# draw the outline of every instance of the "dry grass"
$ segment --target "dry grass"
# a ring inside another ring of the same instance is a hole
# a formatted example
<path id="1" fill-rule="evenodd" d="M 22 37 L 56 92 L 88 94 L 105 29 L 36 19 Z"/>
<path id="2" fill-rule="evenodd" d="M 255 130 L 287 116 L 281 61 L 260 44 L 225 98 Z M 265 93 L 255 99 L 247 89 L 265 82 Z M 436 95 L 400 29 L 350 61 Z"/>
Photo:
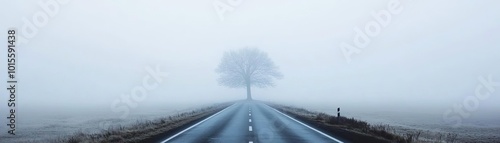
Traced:
<path id="1" fill-rule="evenodd" d="M 400 135 L 396 133 L 394 128 L 388 125 L 383 124 L 375 125 L 371 125 L 364 121 L 358 120 L 353 118 L 339 117 L 334 116 L 319 112 L 313 112 L 305 109 L 275 104 L 267 103 L 271 106 L 277 109 L 286 114 L 288 114 L 296 117 L 300 117 L 304 119 L 318 123 L 324 126 L 341 129 L 349 132 L 356 133 L 373 136 L 377 138 L 381 138 L 389 142 L 397 142 L 404 143 L 417 142 L 417 141 L 421 133 L 422 132 L 408 133 L 404 135 Z"/>
<path id="2" fill-rule="evenodd" d="M 122 143 L 138 143 L 151 138 L 158 135 L 169 131 L 187 124 L 201 118 L 215 113 L 221 110 L 230 105 L 230 103 L 224 103 L 222 104 L 216 105 L 203 108 L 166 117 L 153 120 L 139 121 L 131 125 L 127 126 L 123 126 L 119 125 L 115 126 L 111 126 L 107 129 L 101 131 L 97 133 L 84 133 L 81 131 L 79 131 L 70 136 L 58 137 L 60 138 L 43 141 L 41 142 L 66 143 L 113 143 L 117 142 Z M 30 142 L 36 142 L 35 140 Z"/>
<path id="3" fill-rule="evenodd" d="M 459 142 L 457 139 L 458 135 L 455 133 L 434 133 L 435 138 L 429 139 L 421 139 L 420 135 L 424 134 L 422 130 L 415 130 L 404 133 L 398 133 L 395 128 L 389 125 L 385 124 L 381 124 L 371 125 L 364 121 L 358 120 L 353 118 L 339 117 L 326 114 L 326 113 L 310 111 L 302 108 L 298 108 L 289 106 L 280 105 L 272 103 L 266 103 L 269 105 L 277 109 L 286 114 L 288 114 L 296 117 L 300 117 L 307 120 L 322 124 L 323 126 L 342 129 L 347 131 L 361 133 L 385 139 L 389 142 L 408 143 L 419 142 L 446 143 L 450 143 Z"/>

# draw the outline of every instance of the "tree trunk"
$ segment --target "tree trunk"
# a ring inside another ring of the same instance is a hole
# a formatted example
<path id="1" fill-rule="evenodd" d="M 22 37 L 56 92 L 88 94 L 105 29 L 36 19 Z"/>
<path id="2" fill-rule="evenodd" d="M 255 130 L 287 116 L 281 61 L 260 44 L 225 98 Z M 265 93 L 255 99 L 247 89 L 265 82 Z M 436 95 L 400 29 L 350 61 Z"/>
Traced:
<path id="1" fill-rule="evenodd" d="M 251 93 L 251 85 L 248 81 L 247 83 L 247 100 L 252 100 Z"/>

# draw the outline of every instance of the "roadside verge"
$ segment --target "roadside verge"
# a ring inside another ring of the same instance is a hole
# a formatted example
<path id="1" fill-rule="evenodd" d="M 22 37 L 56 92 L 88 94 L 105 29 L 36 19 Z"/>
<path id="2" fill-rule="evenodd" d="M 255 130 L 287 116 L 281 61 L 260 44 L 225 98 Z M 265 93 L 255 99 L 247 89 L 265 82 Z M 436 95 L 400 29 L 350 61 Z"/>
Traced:
<path id="1" fill-rule="evenodd" d="M 145 121 L 141 121 L 131 125 L 123 126 L 113 126 L 108 128 L 107 130 L 103 130 L 97 133 L 87 133 L 77 132 L 72 135 L 63 137 L 56 139 L 51 140 L 48 142 L 61 143 L 67 143 L 90 142 L 108 142 L 112 143 L 117 142 L 137 143 L 148 142 L 158 142 L 165 139 L 165 138 L 174 134 L 220 111 L 233 104 L 235 102 L 227 102 L 206 107 L 191 111 L 168 116 L 162 118 L 151 120 Z"/>
<path id="2" fill-rule="evenodd" d="M 329 135 L 339 138 L 348 142 L 360 142 L 383 143 L 398 142 L 407 143 L 412 142 L 415 138 L 415 136 L 410 136 L 404 137 L 391 132 L 391 127 L 387 125 L 371 125 L 366 122 L 352 118 L 342 117 L 338 118 L 334 116 L 319 112 L 315 112 L 300 108 L 277 104 L 273 103 L 265 102 L 269 106 L 295 119 L 321 131 Z"/>

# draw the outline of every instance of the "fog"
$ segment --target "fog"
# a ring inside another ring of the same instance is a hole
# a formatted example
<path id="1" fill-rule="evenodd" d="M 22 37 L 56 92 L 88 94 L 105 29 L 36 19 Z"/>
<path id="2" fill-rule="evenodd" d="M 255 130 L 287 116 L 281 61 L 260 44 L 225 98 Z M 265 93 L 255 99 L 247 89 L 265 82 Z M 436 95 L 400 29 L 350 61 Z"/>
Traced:
<path id="1" fill-rule="evenodd" d="M 47 24 L 38 28 L 35 35 L 19 43 L 18 72 L 19 80 L 17 108 L 22 116 L 29 117 L 28 112 L 82 112 L 96 109 L 111 113 L 118 118 L 120 114 L 111 111 L 112 102 L 121 99 L 121 94 L 130 94 L 135 87 L 143 84 L 143 78 L 149 75 L 147 68 L 158 68 L 169 75 L 156 88 L 147 91 L 147 96 L 129 111 L 136 113 L 163 108 L 189 107 L 245 99 L 247 91 L 243 88 L 236 89 L 219 86 L 216 80 L 218 76 L 214 71 L 225 51 L 249 47 L 258 48 L 267 53 L 285 76 L 272 88 L 253 88 L 253 99 L 320 109 L 341 107 L 348 112 L 362 111 L 411 112 L 422 110 L 441 114 L 456 104 L 462 104 L 468 95 L 473 97 L 477 86 L 481 84 L 478 78 L 491 76 L 494 81 L 500 81 L 500 44 L 497 40 L 500 36 L 499 1 L 417 1 L 401 0 L 401 12 L 392 16 L 389 26 L 382 28 L 378 36 L 370 37 L 371 41 L 359 54 L 353 54 L 349 63 L 343 55 L 340 44 L 344 42 L 352 45 L 356 27 L 363 29 L 367 23 L 375 20 L 371 13 L 387 9 L 388 0 L 370 1 L 353 0 L 313 1 L 243 1 L 231 11 L 226 11 L 221 19 L 212 4 L 218 0 L 150 1 L 132 1 L 90 0 L 86 1 L 70 1 L 66 4 L 61 4 L 55 16 L 49 16 Z M 34 14 L 45 10 L 35 1 L 3 1 L 1 7 L 1 30 L 16 26 L 20 32 L 25 23 L 24 18 L 31 22 Z M 486 100 L 480 100 L 475 116 L 499 113 L 500 88 Z M 7 65 L 6 60 L 1 60 L 0 64 Z M 1 70 L 1 75 L 6 75 L 6 70 Z M 8 116 L 2 108 L 2 116 Z M 5 95 L 0 100 L 8 100 Z M 3 51 L 1 57 L 7 58 Z M 2 87 L 8 86 L 2 81 Z M 487 114 L 478 113 L 486 110 Z"/>

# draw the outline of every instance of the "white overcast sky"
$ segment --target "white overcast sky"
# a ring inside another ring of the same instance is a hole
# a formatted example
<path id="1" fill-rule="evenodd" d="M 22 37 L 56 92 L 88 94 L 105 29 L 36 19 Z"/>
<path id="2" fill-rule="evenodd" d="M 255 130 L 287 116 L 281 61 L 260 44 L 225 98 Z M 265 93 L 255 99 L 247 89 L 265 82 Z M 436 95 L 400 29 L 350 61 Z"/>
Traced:
<path id="1" fill-rule="evenodd" d="M 284 102 L 326 104 L 374 107 L 384 105 L 403 107 L 424 105 L 448 108 L 457 103 L 462 103 L 466 96 L 473 96 L 475 88 L 479 84 L 478 77 L 492 75 L 495 81 L 500 81 L 500 0 L 444 0 L 440 1 L 426 0 L 400 0 L 403 10 L 399 15 L 393 15 L 390 25 L 384 28 L 361 53 L 352 57 L 352 62 L 348 64 L 339 47 L 341 42 L 352 43 L 355 27 L 364 27 L 366 23 L 373 21 L 372 12 L 387 9 L 388 0 L 329 0 L 305 1 L 245 0 L 232 11 L 225 14 L 225 20 L 221 22 L 212 4 L 217 0 L 152 0 L 146 1 L 70 0 L 67 4 L 62 5 L 54 17 L 50 17 L 46 25 L 38 28 L 38 33 L 25 44 L 19 46 L 19 107 L 24 109 L 109 107 L 112 101 L 118 99 L 121 94 L 129 94 L 133 87 L 142 84 L 142 78 L 147 76 L 146 67 L 158 66 L 170 75 L 158 88 L 150 91 L 148 97 L 139 106 L 166 104 L 219 102 L 245 98 L 245 89 L 232 89 L 220 86 L 216 82 L 217 75 L 214 71 L 224 51 L 246 47 L 257 47 L 268 53 L 284 75 L 284 79 L 277 81 L 276 88 L 258 89 L 254 91 L 254 99 Z M 13 1 L 1 0 L 0 30 L 6 31 L 10 27 L 23 28 L 25 18 L 31 21 L 34 14 L 45 11 L 36 3 L 48 0 L 32 0 Z M 481 109 L 498 109 L 500 86 L 488 100 L 481 101 Z M 1 59 L 7 58 L 2 49 Z M 7 75 L 4 67 L 0 75 Z M 6 60 L 1 60 L 0 65 L 6 65 Z M 2 101 L 8 100 L 2 95 Z"/>

